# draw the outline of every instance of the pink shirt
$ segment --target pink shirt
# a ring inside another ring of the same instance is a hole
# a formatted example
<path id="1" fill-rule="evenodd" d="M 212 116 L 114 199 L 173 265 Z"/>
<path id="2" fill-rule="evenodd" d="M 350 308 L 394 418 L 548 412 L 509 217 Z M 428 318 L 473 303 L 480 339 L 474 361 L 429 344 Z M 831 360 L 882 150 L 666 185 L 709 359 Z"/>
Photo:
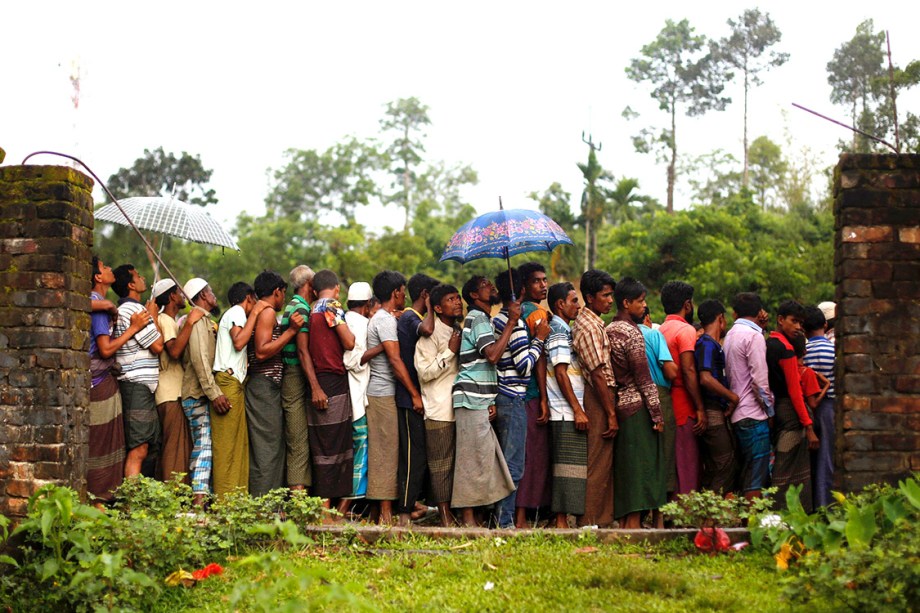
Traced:
<path id="1" fill-rule="evenodd" d="M 689 418 L 697 418 L 696 410 L 684 384 L 680 358 L 681 353 L 694 352 L 697 338 L 695 328 L 679 315 L 672 314 L 667 316 L 664 323 L 658 328 L 666 340 L 673 360 L 678 364 L 679 374 L 672 382 L 671 389 L 672 402 L 677 426 L 684 426 Z"/>
<path id="2" fill-rule="evenodd" d="M 739 398 L 739 402 L 731 417 L 731 422 L 735 423 L 743 419 L 767 420 L 768 416 L 764 410 L 762 404 L 772 409 L 774 401 L 773 395 L 770 391 L 766 358 L 766 345 L 762 330 L 755 322 L 739 318 L 728 332 L 723 343 L 726 365 L 726 373 L 730 388 Z"/>

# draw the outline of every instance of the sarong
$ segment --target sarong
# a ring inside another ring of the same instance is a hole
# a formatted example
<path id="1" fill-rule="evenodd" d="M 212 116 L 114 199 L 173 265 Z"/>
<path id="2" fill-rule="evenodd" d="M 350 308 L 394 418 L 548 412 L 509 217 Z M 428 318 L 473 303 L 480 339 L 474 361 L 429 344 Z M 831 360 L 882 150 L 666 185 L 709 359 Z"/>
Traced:
<path id="1" fill-rule="evenodd" d="M 230 403 L 231 407 L 227 413 L 220 415 L 211 407 L 211 427 L 213 460 L 212 483 L 214 494 L 219 496 L 240 488 L 248 491 L 249 475 L 249 439 L 246 416 L 244 386 L 234 377 L 224 372 L 217 372 L 214 376 L 219 387 Z"/>
<path id="2" fill-rule="evenodd" d="M 118 384 L 113 376 L 109 375 L 90 390 L 90 403 L 87 415 L 88 427 L 88 450 L 86 480 L 88 492 L 98 499 L 104 501 L 111 501 L 114 497 L 113 492 L 124 480 L 125 438 L 121 397 Z"/>
<path id="3" fill-rule="evenodd" d="M 676 494 L 686 494 L 700 489 L 700 465 L 698 441 L 693 429 L 697 422 L 691 416 L 683 426 L 676 426 L 675 449 L 675 461 L 677 476 L 677 483 Z"/>
<path id="4" fill-rule="evenodd" d="M 366 497 L 370 500 L 396 500 L 398 495 L 397 478 L 399 445 L 397 409 L 394 396 L 385 396 L 381 397 L 369 396 L 366 413 L 368 428 L 368 484 Z"/>
<path id="5" fill-rule="evenodd" d="M 368 480 L 367 472 L 368 466 L 368 431 L 366 415 L 365 415 L 352 423 L 353 461 L 352 498 L 362 498 L 366 495 Z"/>
<path id="6" fill-rule="evenodd" d="M 810 455 L 804 430 L 789 398 L 781 398 L 776 401 L 774 421 L 775 456 L 772 475 L 772 486 L 777 488 L 774 509 L 781 510 L 786 509 L 786 493 L 790 486 L 803 485 L 799 498 L 806 512 L 811 513 L 813 506 Z"/>
<path id="7" fill-rule="evenodd" d="M 551 509 L 553 513 L 563 513 L 579 516 L 585 513 L 585 505 L 587 474 L 588 444 L 587 433 L 576 430 L 574 421 L 550 421 L 552 439 L 552 496 Z"/>
<path id="8" fill-rule="evenodd" d="M 456 438 L 455 465 L 451 501 L 452 507 L 463 508 L 490 505 L 504 498 L 514 490 L 514 484 L 507 466 L 496 435 L 488 419 L 488 411 L 459 408 L 455 408 Z"/>
<path id="9" fill-rule="evenodd" d="M 401 514 L 411 514 L 415 509 L 416 503 L 425 497 L 425 491 L 428 480 L 428 472 L 425 436 L 426 432 L 424 415 L 417 412 L 410 407 L 397 407 L 399 446 L 399 452 L 397 476 L 398 485 L 397 512 Z"/>
<path id="10" fill-rule="evenodd" d="M 707 418 L 707 427 L 701 439 L 700 444 L 702 460 L 702 487 L 723 494 L 737 490 L 738 464 L 735 449 L 735 440 L 729 424 L 719 403 L 707 400 L 704 404 Z"/>
<path id="11" fill-rule="evenodd" d="M 669 389 L 658 385 L 658 393 L 664 425 L 664 431 L 662 435 L 662 442 L 664 449 L 664 457 L 666 481 L 666 489 L 669 493 L 677 491 L 678 481 L 676 461 L 676 446 L 677 426 Z"/>
<path id="12" fill-rule="evenodd" d="M 118 382 L 122 398 L 122 408 L 125 425 L 125 438 L 126 446 L 129 451 L 145 443 L 148 443 L 147 458 L 153 458 L 158 454 L 161 441 L 161 435 L 159 418 L 156 408 L 154 394 L 146 385 L 124 380 Z"/>
<path id="13" fill-rule="evenodd" d="M 307 413 L 312 404 L 310 388 L 300 365 L 285 365 L 282 379 L 281 394 L 285 430 L 287 481 L 288 486 L 308 486 L 312 485 L 310 458 L 310 445 L 308 435 L 308 418 Z"/>
<path id="14" fill-rule="evenodd" d="M 536 421 L 540 413 L 539 398 L 529 400 L 524 404 L 527 415 L 527 426 L 524 473 L 517 490 L 516 503 L 518 508 L 535 509 L 550 505 L 551 501 L 550 438 L 550 430 L 548 424 L 539 425 Z"/>
<path id="15" fill-rule="evenodd" d="M 191 479 L 191 486 L 194 494 L 210 494 L 210 489 L 212 462 L 212 446 L 208 397 L 204 396 L 200 398 L 187 398 L 183 400 L 182 407 L 189 424 L 193 445 L 190 461 Z"/>
<path id="16" fill-rule="evenodd" d="M 163 442 L 162 449 L 157 467 L 157 479 L 164 481 L 172 480 L 174 474 L 183 474 L 182 483 L 190 484 L 189 463 L 192 450 L 192 443 L 188 421 L 183 411 L 181 402 L 177 399 L 157 405 L 157 410 L 161 425 Z"/>
<path id="17" fill-rule="evenodd" d="M 811 454 L 814 507 L 828 506 L 832 502 L 831 489 L 833 483 L 834 463 L 833 456 L 836 433 L 834 399 L 824 398 L 814 412 L 814 428 L 820 443 L 819 449 Z"/>
<path id="18" fill-rule="evenodd" d="M 740 420 L 733 425 L 733 430 L 738 442 L 738 452 L 741 469 L 740 485 L 742 492 L 758 491 L 767 487 L 769 483 L 771 445 L 770 438 L 770 430 L 767 420 L 756 420 L 748 418 Z"/>
<path id="19" fill-rule="evenodd" d="M 619 519 L 631 513 L 656 509 L 665 504 L 667 500 L 663 442 L 662 435 L 653 429 L 653 423 L 647 410 L 640 410 L 632 416 L 618 419 L 619 429 L 616 439 L 614 464 L 617 486 L 615 492 L 615 516 Z"/>
<path id="20" fill-rule="evenodd" d="M 347 374 L 317 373 L 317 379 L 328 399 L 327 408 L 323 410 L 316 409 L 311 403 L 307 410 L 309 442 L 312 466 L 312 495 L 326 499 L 347 497 L 351 495 L 353 487 L 353 460 L 352 415 Z"/>
<path id="21" fill-rule="evenodd" d="M 454 422 L 426 420 L 426 449 L 427 453 L 430 483 L 428 500 L 429 504 L 447 503 L 451 501 L 453 481 L 456 433 L 456 427 Z"/>
<path id="22" fill-rule="evenodd" d="M 249 492 L 253 496 L 261 496 L 273 489 L 284 487 L 285 447 L 283 432 L 283 416 L 280 393 L 281 386 L 266 376 L 258 374 L 249 375 L 245 390 L 246 417 L 250 446 Z"/>
<path id="23" fill-rule="evenodd" d="M 614 449 L 616 437 L 607 440 L 601 436 L 608 426 L 607 416 L 595 389 L 589 385 L 585 385 L 584 392 L 583 406 L 589 421 L 589 428 L 587 434 L 587 479 L 584 515 L 578 518 L 578 526 L 598 526 L 602 528 L 610 527 L 614 522 Z"/>

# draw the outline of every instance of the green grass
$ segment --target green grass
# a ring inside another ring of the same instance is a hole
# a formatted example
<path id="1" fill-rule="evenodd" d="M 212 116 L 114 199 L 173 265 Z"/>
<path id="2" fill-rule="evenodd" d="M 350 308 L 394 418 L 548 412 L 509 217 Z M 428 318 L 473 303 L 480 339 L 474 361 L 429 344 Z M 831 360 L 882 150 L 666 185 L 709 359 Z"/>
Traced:
<path id="1" fill-rule="evenodd" d="M 541 535 L 524 538 L 469 541 L 435 541 L 419 536 L 367 545 L 357 541 L 316 542 L 300 551 L 286 552 L 272 567 L 239 560 L 229 563 L 224 576 L 212 578 L 191 589 L 173 588 L 165 590 L 156 610 L 172 613 L 181 610 L 221 611 L 229 609 L 234 590 L 248 592 L 240 602 L 243 609 L 276 611 L 301 610 L 306 606 L 342 610 L 362 607 L 379 610 L 484 611 L 512 610 L 617 611 L 778 611 L 791 609 L 781 598 L 781 585 L 771 557 L 763 553 L 736 553 L 712 557 L 691 552 L 686 544 L 672 543 L 652 548 L 639 545 L 600 545 L 589 536 L 578 543 Z M 358 601 L 342 602 L 348 594 L 354 594 Z"/>

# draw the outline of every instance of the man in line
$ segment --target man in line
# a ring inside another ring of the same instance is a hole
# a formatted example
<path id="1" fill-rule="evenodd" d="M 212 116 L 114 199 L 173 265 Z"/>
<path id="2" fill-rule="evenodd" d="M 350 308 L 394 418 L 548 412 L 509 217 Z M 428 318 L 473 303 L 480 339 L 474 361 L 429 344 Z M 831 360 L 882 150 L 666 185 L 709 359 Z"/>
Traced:
<path id="1" fill-rule="evenodd" d="M 725 371 L 731 390 L 738 398 L 738 403 L 730 418 L 738 446 L 738 459 L 741 471 L 740 480 L 741 489 L 746 499 L 760 498 L 762 489 L 768 486 L 771 447 L 769 419 L 773 413 L 774 398 L 770 389 L 766 359 L 766 346 L 762 327 L 757 323 L 764 308 L 758 294 L 746 292 L 735 295 L 733 300 L 734 324 L 724 338 Z"/>
<path id="2" fill-rule="evenodd" d="M 609 313 L 614 302 L 613 296 L 615 284 L 614 278 L 604 271 L 593 269 L 582 274 L 580 288 L 585 301 L 585 308 L 581 308 L 571 326 L 572 346 L 581 363 L 585 385 L 584 390 L 583 407 L 588 418 L 587 443 L 587 476 L 585 512 L 579 519 L 579 525 L 596 526 L 607 528 L 614 525 L 614 483 L 613 478 L 614 438 L 619 428 L 615 412 L 615 380 L 610 360 L 610 345 L 601 316 Z"/>
<path id="3" fill-rule="evenodd" d="M 680 375 L 673 380 L 671 387 L 671 398 L 676 421 L 675 454 L 678 481 L 676 494 L 684 494 L 698 490 L 700 486 L 700 462 L 698 441 L 695 436 L 700 436 L 706 431 L 706 414 L 703 407 L 695 364 L 695 346 L 697 335 L 693 325 L 693 286 L 681 281 L 669 281 L 661 288 L 660 297 L 667 319 L 658 329 L 666 339 L 671 356 L 677 362 Z"/>
<path id="4" fill-rule="evenodd" d="M 415 406 L 411 389 L 397 380 L 395 399 L 397 407 L 399 440 L 398 488 L 398 500 L 397 509 L 400 525 L 407 526 L 425 487 L 428 476 L 423 401 Z M 438 284 L 438 280 L 423 274 L 415 274 L 408 281 L 407 288 L 412 305 L 399 318 L 397 325 L 400 358 L 416 393 L 421 401 L 420 388 L 414 359 L 418 338 L 430 336 L 434 329 L 435 317 L 429 303 L 429 291 Z"/>
<path id="5" fill-rule="evenodd" d="M 312 390 L 314 399 L 323 404 L 317 395 L 322 393 L 313 369 L 313 364 L 309 351 L 307 334 L 309 330 L 310 306 L 314 273 L 308 266 L 300 265 L 291 270 L 289 277 L 293 295 L 282 314 L 281 327 L 288 327 L 292 313 L 298 312 L 305 322 L 294 338 L 284 346 L 281 353 L 283 366 L 281 397 L 284 420 L 286 451 L 286 481 L 290 490 L 302 490 L 312 485 L 308 431 L 308 406 L 311 401 L 307 394 Z"/>
<path id="6" fill-rule="evenodd" d="M 498 379 L 498 394 L 495 401 L 496 407 L 495 429 L 510 473 L 517 488 L 524 473 L 527 420 L 525 405 L 526 390 L 536 364 L 543 354 L 543 347 L 550 330 L 548 320 L 543 320 L 536 326 L 534 339 L 530 340 L 525 323 L 519 319 L 516 323 L 507 347 L 497 365 Z M 496 334 L 501 336 L 508 321 L 508 309 L 515 295 L 520 296 L 522 287 L 518 270 L 513 269 L 496 275 L 495 284 L 504 307 L 491 321 Z M 513 528 L 515 524 L 516 491 L 499 503 L 497 516 L 499 528 Z"/>
<path id="7" fill-rule="evenodd" d="M 159 354 L 160 373 L 155 398 L 161 425 L 163 441 L 157 469 L 157 478 L 170 481 L 176 473 L 184 475 L 183 482 L 189 483 L 189 463 L 192 450 L 192 443 L 188 421 L 182 409 L 183 354 L 187 346 L 193 324 L 203 316 L 202 310 L 192 308 L 180 332 L 176 319 L 178 314 L 186 305 L 185 297 L 173 279 L 163 279 L 155 283 L 151 291 L 151 297 L 160 309 L 158 321 L 164 342 L 164 351 Z"/>
<path id="8" fill-rule="evenodd" d="M 833 301 L 825 301 L 818 304 L 817 308 L 821 310 L 826 320 L 826 330 L 824 335 L 827 340 L 833 345 L 835 341 L 836 305 Z"/>
<path id="9" fill-rule="evenodd" d="M 191 314 L 183 327 L 192 329 L 184 359 L 184 375 L 182 387 L 182 407 L 191 430 L 193 446 L 190 462 L 193 502 L 199 506 L 203 505 L 210 489 L 212 462 L 212 448 L 209 403 L 219 415 L 225 413 L 232 408 L 228 399 L 223 393 L 214 378 L 213 369 L 216 347 L 216 324 L 209 316 L 218 311 L 217 300 L 213 291 L 203 278 L 191 278 L 182 289 L 190 299 L 194 311 L 200 314 L 193 323 L 188 323 L 192 318 Z"/>
<path id="10" fill-rule="evenodd" d="M 584 515 L 585 509 L 587 466 L 587 432 L 590 423 L 581 405 L 584 395 L 584 381 L 577 354 L 572 352 L 572 337 L 570 323 L 578 314 L 580 307 L 575 289 L 571 283 L 563 282 L 549 287 L 547 301 L 554 315 L 550 322 L 551 331 L 545 346 L 548 369 L 546 386 L 550 415 L 552 471 L 552 497 L 551 510 L 555 515 L 556 528 L 568 528 L 568 514 L 574 515 L 577 519 Z"/>
<path id="11" fill-rule="evenodd" d="M 145 460 L 155 460 L 159 451 L 161 434 L 154 393 L 158 385 L 159 373 L 159 363 L 157 357 L 163 349 L 163 340 L 156 322 L 158 312 L 155 302 L 151 301 L 145 307 L 151 318 L 148 324 L 117 350 L 116 361 L 120 366 L 119 385 L 122 399 L 127 453 L 125 464 L 125 476 L 130 477 L 140 474 Z M 145 280 L 131 264 L 124 264 L 113 270 L 114 280 L 111 287 L 120 298 L 113 336 L 118 337 L 125 333 L 131 324 L 131 316 L 146 309 L 140 302 L 141 296 L 147 289 Z"/>
<path id="12" fill-rule="evenodd" d="M 500 302 L 497 290 L 488 279 L 480 276 L 474 276 L 463 285 L 463 297 L 470 309 L 464 320 L 459 357 L 460 369 L 453 387 L 453 405 L 456 423 L 456 452 L 452 494 L 451 498 L 453 506 L 461 509 L 461 521 L 464 526 L 474 526 L 474 508 L 493 504 L 507 497 L 515 488 L 495 433 L 489 422 L 494 418 L 498 382 L 496 365 L 504 352 L 521 313 L 521 302 L 513 301 L 508 307 L 508 322 L 500 337 L 496 339 L 490 318 L 490 308 Z"/>
<path id="13" fill-rule="evenodd" d="M 452 402 L 452 387 L 459 369 L 458 355 L 460 348 L 461 334 L 456 324 L 463 315 L 461 298 L 455 286 L 441 284 L 431 290 L 429 301 L 436 316 L 435 327 L 431 336 L 419 338 L 414 359 L 419 379 L 425 412 L 426 448 L 430 482 L 427 502 L 437 505 L 442 526 L 446 527 L 453 526 L 456 520 L 450 510 L 453 479 L 456 433 L 454 412 Z"/>
<path id="14" fill-rule="evenodd" d="M 614 466 L 616 471 L 615 512 L 618 519 L 622 519 L 622 527 L 628 529 L 640 529 L 642 512 L 656 510 L 666 502 L 666 478 L 661 434 L 664 426 L 656 387 L 651 377 L 646 356 L 643 337 L 636 324 L 643 319 L 646 306 L 646 289 L 640 282 L 625 276 L 616 284 L 615 293 L 617 316 L 606 329 L 610 341 L 612 365 L 618 386 L 617 414 L 619 427 L 616 441 Z"/>
<path id="15" fill-rule="evenodd" d="M 827 394 L 814 411 L 814 428 L 820 442 L 819 449 L 812 454 L 812 467 L 814 502 L 816 508 L 829 505 L 832 501 L 830 491 L 833 481 L 834 466 L 833 457 L 835 430 L 835 416 L 834 405 L 835 397 L 834 376 L 835 346 L 825 335 L 827 323 L 824 313 L 817 307 L 808 307 L 805 311 L 803 326 L 807 340 L 804 364 L 826 378 L 830 384 Z"/>
<path id="16" fill-rule="evenodd" d="M 114 357 L 118 349 L 147 327 L 151 315 L 144 309 L 132 314 L 128 326 L 120 336 L 112 337 L 112 314 L 103 310 L 93 310 L 91 314 L 90 355 L 91 384 L 88 423 L 87 491 L 96 499 L 102 502 L 110 502 L 114 496 L 114 491 L 122 482 L 124 477 L 125 441 L 125 429 L 119 385 L 114 375 L 116 367 Z M 92 301 L 103 301 L 115 279 L 112 269 L 104 264 L 98 257 L 92 256 L 93 288 L 91 295 Z"/>
<path id="17" fill-rule="evenodd" d="M 549 411 L 546 393 L 547 369 L 545 355 L 541 355 L 531 375 L 525 398 L 525 408 L 527 415 L 527 428 L 524 473 L 516 493 L 516 527 L 527 528 L 527 509 L 535 510 L 549 505 L 551 501 L 550 494 L 551 479 L 550 466 L 550 431 L 548 425 Z M 549 321 L 550 313 L 539 304 L 547 297 L 548 285 L 545 268 L 537 262 L 526 262 L 517 269 L 524 284 L 521 317 L 527 326 L 530 339 L 535 336 L 538 321 Z"/>
<path id="18" fill-rule="evenodd" d="M 706 300 L 699 305 L 698 313 L 703 332 L 695 345 L 695 359 L 706 415 L 707 428 L 702 436 L 702 486 L 723 495 L 736 491 L 737 465 L 734 439 L 728 419 L 738 404 L 739 398 L 729 387 L 725 374 L 725 357 L 720 341 L 726 331 L 725 309 L 721 302 L 714 300 Z"/>
<path id="19" fill-rule="evenodd" d="M 248 345 L 249 377 L 245 390 L 246 417 L 250 443 L 250 460 L 249 491 L 252 496 L 261 496 L 273 489 L 282 487 L 285 464 L 285 443 L 283 433 L 283 410 L 281 406 L 281 386 L 283 367 L 280 353 L 283 347 L 295 337 L 304 324 L 304 318 L 297 311 L 291 315 L 288 327 L 284 330 L 276 318 L 276 312 L 284 306 L 287 283 L 275 271 L 265 270 L 256 277 L 253 285 L 257 298 L 268 306 L 257 317 L 254 333 Z"/>
<path id="20" fill-rule="evenodd" d="M 215 380 L 224 396 L 228 398 L 228 410 L 221 414 L 212 404 L 210 418 L 212 431 L 213 465 L 212 483 L 215 496 L 221 496 L 236 489 L 249 490 L 249 439 L 246 416 L 244 383 L 248 372 L 248 358 L 245 350 L 254 330 L 256 321 L 262 310 L 268 308 L 267 302 L 257 301 L 253 288 L 245 282 L 236 282 L 228 291 L 227 299 L 231 307 L 222 316 L 218 327 L 215 356 L 213 366 Z"/>

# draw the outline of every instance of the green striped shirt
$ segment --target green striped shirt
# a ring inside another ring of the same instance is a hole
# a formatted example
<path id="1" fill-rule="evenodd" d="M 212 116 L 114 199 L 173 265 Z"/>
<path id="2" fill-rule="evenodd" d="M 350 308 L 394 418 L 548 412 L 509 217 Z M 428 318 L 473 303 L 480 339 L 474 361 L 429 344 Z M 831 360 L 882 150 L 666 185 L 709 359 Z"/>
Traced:
<path id="1" fill-rule="evenodd" d="M 496 341 L 489 315 L 478 309 L 471 309 L 463 322 L 459 360 L 460 369 L 453 386 L 453 407 L 482 410 L 494 404 L 498 389 L 497 368 L 484 357 L 483 350 Z"/>
<path id="2" fill-rule="evenodd" d="M 302 296 L 295 294 L 293 298 L 283 312 L 281 323 L 281 329 L 286 330 L 289 324 L 291 315 L 296 311 L 300 313 L 304 320 L 304 325 L 300 328 L 299 332 L 309 332 L 309 319 L 311 308 L 309 303 Z M 295 366 L 299 364 L 295 335 L 293 339 L 282 348 L 282 360 L 284 365 L 291 366 Z"/>

